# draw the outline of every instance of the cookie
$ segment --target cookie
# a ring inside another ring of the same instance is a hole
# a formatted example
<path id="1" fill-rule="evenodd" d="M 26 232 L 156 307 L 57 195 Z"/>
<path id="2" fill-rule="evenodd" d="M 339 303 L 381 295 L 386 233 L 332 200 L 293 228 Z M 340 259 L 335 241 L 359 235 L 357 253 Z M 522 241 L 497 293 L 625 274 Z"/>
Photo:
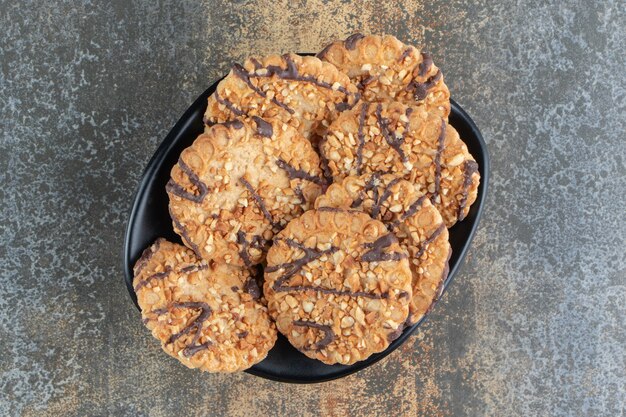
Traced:
<path id="1" fill-rule="evenodd" d="M 412 46 L 403 43 L 391 35 L 384 36 L 355 34 L 345 40 L 332 43 L 322 50 L 317 56 L 324 61 L 331 63 L 348 75 L 353 83 L 357 85 L 364 101 L 376 102 L 399 101 L 427 110 L 447 119 L 450 112 L 450 95 L 440 69 L 434 65 L 431 55 Z"/>
<path id="2" fill-rule="evenodd" d="M 208 105 L 205 115 L 205 123 L 210 125 L 243 116 L 257 116 L 267 119 L 278 120 L 295 128 L 308 139 L 322 135 L 332 115 L 350 108 L 358 101 L 359 97 L 356 86 L 350 82 L 349 78 L 331 64 L 320 61 L 317 57 L 286 54 L 281 56 L 273 55 L 259 59 L 251 58 L 245 61 L 244 65 L 234 65 L 229 74 L 219 83 L 215 92 L 208 98 Z"/>
<path id="3" fill-rule="evenodd" d="M 319 194 L 324 183 L 319 165 L 319 158 L 309 142 L 293 128 L 279 121 L 268 123 L 257 116 L 214 125 L 201 134 L 190 147 L 182 152 L 177 164 L 172 168 L 171 178 L 166 187 L 169 198 L 169 208 L 174 228 L 188 246 L 201 258 L 227 264 L 250 267 L 263 261 L 273 235 L 291 220 L 309 208 Z"/>
<path id="4" fill-rule="evenodd" d="M 392 173 L 415 184 L 421 192 L 427 195 L 440 212 L 448 227 L 465 218 L 471 205 L 476 199 L 480 177 L 477 164 L 454 128 L 439 116 L 398 102 L 384 103 L 362 103 L 351 110 L 343 113 L 330 125 L 325 139 L 320 148 L 327 161 L 328 169 L 336 182 L 348 176 L 357 176 L 371 172 Z"/>
<path id="5" fill-rule="evenodd" d="M 246 369 L 264 359 L 275 343 L 277 335 L 274 323 L 270 319 L 266 307 L 254 299 L 255 295 L 243 290 L 252 279 L 247 269 L 200 261 L 191 250 L 183 246 L 160 239 L 145 251 L 134 267 L 134 287 L 144 323 L 161 343 L 163 350 L 190 368 L 197 368 L 210 372 L 233 372 Z"/>
<path id="6" fill-rule="evenodd" d="M 270 313 L 275 320 L 279 331 L 289 339 L 290 343 L 306 355 L 328 364 L 351 364 L 383 350 L 401 333 L 408 314 L 408 307 L 411 296 L 411 275 L 407 253 L 400 247 L 395 236 L 380 222 L 359 211 L 334 208 L 323 208 L 309 211 L 291 222 L 274 239 L 274 243 L 268 253 L 264 287 Z"/>
<path id="7" fill-rule="evenodd" d="M 315 208 L 330 207 L 361 210 L 375 219 L 382 221 L 390 232 L 395 234 L 401 247 L 408 252 L 412 278 L 412 297 L 409 307 L 409 315 L 406 325 L 416 324 L 429 310 L 440 293 L 444 281 L 448 274 L 448 263 L 451 253 L 451 249 L 448 239 L 448 231 L 438 210 L 433 206 L 428 198 L 417 190 L 412 183 L 389 174 L 385 175 L 374 173 L 355 177 L 347 177 L 342 182 L 331 185 L 325 193 L 316 199 Z"/>

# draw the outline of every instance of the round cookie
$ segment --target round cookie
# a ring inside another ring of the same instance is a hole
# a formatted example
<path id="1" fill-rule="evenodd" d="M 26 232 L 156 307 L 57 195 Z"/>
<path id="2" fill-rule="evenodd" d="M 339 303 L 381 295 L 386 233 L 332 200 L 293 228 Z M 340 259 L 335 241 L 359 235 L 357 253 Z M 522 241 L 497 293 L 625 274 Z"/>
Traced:
<path id="1" fill-rule="evenodd" d="M 287 337 L 291 344 L 308 356 L 329 364 L 351 364 L 383 350 L 401 333 L 408 314 L 408 307 L 411 296 L 411 274 L 406 252 L 400 247 L 395 236 L 387 231 L 382 223 L 359 211 L 323 208 L 318 210 L 310 210 L 291 222 L 274 239 L 274 243 L 268 252 L 264 288 L 270 314 L 275 320 L 279 331 Z"/>
<path id="2" fill-rule="evenodd" d="M 181 236 L 184 242 L 202 259 L 235 265 L 253 266 L 263 261 L 273 235 L 289 221 L 308 209 L 319 194 L 324 183 L 319 165 L 319 158 L 309 142 L 293 128 L 280 122 L 269 123 L 257 117 L 213 125 L 199 136 L 192 145 L 181 153 L 178 163 L 172 168 L 171 177 L 166 188 L 170 200 L 169 209 L 175 231 Z"/>
<path id="3" fill-rule="evenodd" d="M 332 65 L 311 56 L 301 56 L 289 53 L 281 56 L 273 55 L 259 59 L 251 58 L 245 61 L 244 65 L 234 65 L 229 74 L 219 83 L 215 92 L 208 98 L 208 105 L 205 115 L 205 123 L 210 124 L 227 121 L 244 115 L 261 117 L 265 119 L 279 120 L 296 128 L 308 139 L 312 139 L 323 132 L 333 114 L 351 108 L 359 99 L 357 89 L 345 74 L 341 73 Z"/>
<path id="4" fill-rule="evenodd" d="M 243 289 L 253 280 L 247 269 L 220 264 L 209 264 L 205 261 L 200 261 L 191 250 L 183 246 L 160 239 L 145 251 L 135 265 L 133 283 L 144 322 L 155 338 L 161 341 L 163 350 L 188 367 L 211 372 L 232 372 L 244 370 L 264 359 L 275 343 L 277 335 L 275 327 L 263 305 L 254 299 L 259 290 L 247 292 Z"/>
<path id="5" fill-rule="evenodd" d="M 317 198 L 314 208 L 331 207 L 361 210 L 385 224 L 390 232 L 395 234 L 401 247 L 408 252 L 412 278 L 412 297 L 409 307 L 409 315 L 406 324 L 412 325 L 418 322 L 429 310 L 440 294 L 443 283 L 448 274 L 448 263 L 451 253 L 451 249 L 448 239 L 448 231 L 438 210 L 433 206 L 428 198 L 417 190 L 412 183 L 390 174 L 384 175 L 374 173 L 355 177 L 347 177 L 342 182 L 331 185 L 325 193 Z"/>
<path id="6" fill-rule="evenodd" d="M 440 70 L 433 62 L 431 55 L 412 46 L 403 43 L 393 36 L 389 35 L 384 36 L 355 34 L 345 40 L 332 43 L 322 50 L 317 56 L 323 60 L 333 64 L 341 71 L 347 74 L 360 91 L 364 100 L 374 102 L 399 101 L 425 109 L 447 119 L 450 112 L 450 95 Z"/>
<path id="7" fill-rule="evenodd" d="M 480 177 L 477 164 L 454 128 L 439 116 L 398 102 L 384 103 L 363 103 L 351 110 L 343 113 L 329 126 L 328 132 L 320 148 L 327 161 L 328 169 L 336 182 L 348 176 L 357 176 L 371 172 L 392 173 L 414 183 L 419 190 L 427 195 L 440 212 L 447 226 L 450 227 L 466 216 L 472 203 L 476 200 Z"/>

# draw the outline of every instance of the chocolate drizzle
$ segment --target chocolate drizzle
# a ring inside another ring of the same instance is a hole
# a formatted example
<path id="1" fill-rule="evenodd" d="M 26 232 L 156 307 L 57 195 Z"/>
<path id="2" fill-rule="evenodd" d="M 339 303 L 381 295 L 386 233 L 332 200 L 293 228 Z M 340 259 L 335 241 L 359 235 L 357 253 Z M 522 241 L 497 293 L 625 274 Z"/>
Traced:
<path id="1" fill-rule="evenodd" d="M 320 59 L 323 59 L 331 48 L 333 47 L 334 43 L 329 43 L 331 44 L 326 45 L 321 51 L 316 54 L 316 57 Z"/>
<path id="2" fill-rule="evenodd" d="M 404 133 L 400 138 L 396 137 L 395 132 L 391 132 L 389 129 L 389 120 L 382 116 L 382 104 L 378 104 L 376 110 L 376 115 L 378 123 L 380 127 L 381 132 L 386 141 L 388 145 L 396 151 L 400 157 L 402 162 L 407 162 L 408 160 L 404 152 L 400 146 L 404 143 L 405 137 Z"/>
<path id="3" fill-rule="evenodd" d="M 287 174 L 290 179 L 301 179 L 320 185 L 324 185 L 324 181 L 321 177 L 314 176 L 301 169 L 297 169 L 282 159 L 277 159 L 276 164 L 279 168 L 285 170 Z"/>
<path id="4" fill-rule="evenodd" d="M 445 224 L 441 223 L 437 228 L 430 236 L 421 243 L 419 251 L 415 254 L 414 258 L 419 259 L 426 250 L 430 244 L 431 243 L 443 232 L 446 228 Z"/>
<path id="5" fill-rule="evenodd" d="M 387 341 L 390 343 L 397 339 L 402 333 L 405 327 L 405 325 L 404 324 L 400 324 L 395 330 L 387 335 Z"/>
<path id="6" fill-rule="evenodd" d="M 277 292 L 296 291 L 302 292 L 311 291 L 327 294 L 342 296 L 372 298 L 376 299 L 387 298 L 389 294 L 376 294 L 360 291 L 357 292 L 312 286 L 305 286 L 301 285 L 295 286 L 290 286 L 284 285 L 285 281 L 296 275 L 304 266 L 326 254 L 331 254 L 339 249 L 335 247 L 322 251 L 315 248 L 309 248 L 291 239 L 276 239 L 279 240 L 284 240 L 288 246 L 302 250 L 305 254 L 303 257 L 291 262 L 269 267 L 264 270 L 269 273 L 275 272 L 281 269 L 285 269 L 285 273 L 277 279 L 273 285 L 273 289 Z"/>
<path id="7" fill-rule="evenodd" d="M 425 99 L 428 95 L 428 91 L 436 85 L 443 75 L 439 69 L 436 74 L 428 78 L 425 82 L 421 83 L 416 81 L 415 79 L 410 82 L 406 89 L 413 89 L 414 93 L 414 97 L 416 101 L 420 101 Z"/>
<path id="8" fill-rule="evenodd" d="M 349 103 L 344 101 L 344 102 L 337 103 L 335 106 L 335 110 L 338 112 L 342 112 L 350 109 L 354 106 L 350 104 Z"/>
<path id="9" fill-rule="evenodd" d="M 409 217 L 415 214 L 420 207 L 422 206 L 423 202 L 426 198 L 425 194 L 419 198 L 413 203 L 409 207 L 401 216 L 401 220 L 405 220 Z"/>
<path id="10" fill-rule="evenodd" d="M 167 278 L 173 270 L 170 266 L 167 266 L 164 271 L 156 273 L 139 282 L 134 288 L 135 292 L 147 285 L 154 280 L 161 280 Z M 198 271 L 207 269 L 209 265 L 205 264 L 196 264 L 181 268 L 174 273 L 181 274 L 187 274 Z"/>
<path id="11" fill-rule="evenodd" d="M 228 109 L 234 114 L 237 116 L 242 116 L 247 114 L 243 111 L 244 110 L 238 108 L 229 100 L 220 96 L 217 90 L 216 90 L 214 94 L 215 98 L 218 103 L 223 105 Z"/>
<path id="12" fill-rule="evenodd" d="M 403 136 L 407 136 L 406 135 L 409 130 L 410 126 L 410 117 L 414 110 L 414 108 L 412 107 L 408 107 L 405 111 L 405 115 L 407 119 L 406 123 L 405 121 Z"/>
<path id="13" fill-rule="evenodd" d="M 261 291 L 259 286 L 255 278 L 251 276 L 248 279 L 244 285 L 244 291 L 250 295 L 255 300 L 256 300 L 260 299 L 261 295 Z"/>
<path id="14" fill-rule="evenodd" d="M 248 85 L 248 87 L 260 96 L 266 99 L 267 94 L 256 86 L 251 82 L 251 78 L 253 74 L 249 74 L 245 69 L 245 68 L 238 64 L 234 64 L 232 70 L 234 75 L 241 79 Z M 291 114 L 295 113 L 295 111 L 285 104 L 274 97 L 272 97 L 270 101 L 286 110 Z"/>
<path id="15" fill-rule="evenodd" d="M 380 172 L 374 172 L 366 183 L 364 188 L 356 199 L 352 203 L 350 207 L 355 208 L 359 207 L 363 202 L 369 191 L 373 192 L 373 201 L 377 203 L 379 194 L 377 185 L 380 180 Z"/>
<path id="16" fill-rule="evenodd" d="M 182 186 L 176 182 L 171 178 L 166 185 L 166 191 L 181 198 L 189 200 L 199 204 L 202 202 L 209 191 L 209 187 L 202 181 L 200 179 L 196 173 L 186 164 L 182 158 L 179 157 L 178 164 L 182 172 L 186 174 L 191 184 L 197 187 L 199 194 L 197 195 L 188 191 Z"/>
<path id="17" fill-rule="evenodd" d="M 435 203 L 438 196 L 440 192 L 441 174 L 441 158 L 444 148 L 445 139 L 446 131 L 446 123 L 444 119 L 442 119 L 441 124 L 441 128 L 440 133 L 438 139 L 438 145 L 436 154 L 434 159 L 435 171 L 434 185 L 435 189 L 430 199 L 433 204 Z"/>
<path id="18" fill-rule="evenodd" d="M 169 276 L 170 272 L 172 271 L 171 267 L 167 266 L 164 271 L 153 274 L 138 283 L 134 288 L 135 292 L 136 292 L 140 289 L 145 286 L 149 283 L 154 280 L 160 280 L 165 278 Z"/>
<path id="19" fill-rule="evenodd" d="M 408 47 L 403 51 L 398 60 L 398 62 L 403 62 L 410 54 L 413 49 L 414 48 Z"/>
<path id="20" fill-rule="evenodd" d="M 293 79 L 297 78 L 299 74 L 297 68 L 295 64 L 288 54 L 282 56 L 286 64 L 286 69 L 276 65 L 270 65 L 266 68 L 268 72 L 267 77 L 275 75 L 279 78 L 286 79 Z"/>
<path id="21" fill-rule="evenodd" d="M 357 137 L 358 143 L 356 163 L 356 171 L 357 175 L 361 175 L 362 171 L 362 166 L 363 150 L 365 143 L 363 131 L 366 113 L 368 107 L 368 103 L 363 103 L 361 107 L 361 111 L 359 117 L 359 123 Z"/>
<path id="22" fill-rule="evenodd" d="M 344 44 L 347 50 L 354 50 L 356 46 L 356 43 L 361 39 L 365 37 L 364 35 L 359 33 L 356 33 L 352 35 L 345 39 Z"/>
<path id="23" fill-rule="evenodd" d="M 358 82 L 357 87 L 360 89 L 358 90 L 362 90 L 377 79 L 378 77 L 372 75 L 368 75 L 368 76 L 364 78 L 360 81 Z"/>
<path id="24" fill-rule="evenodd" d="M 319 212 L 338 212 L 357 213 L 363 213 L 363 211 L 362 210 L 348 209 L 336 207 L 321 207 L 317 209 L 315 209 Z"/>
<path id="25" fill-rule="evenodd" d="M 249 248 L 255 248 L 264 251 L 267 241 L 261 236 L 257 235 L 253 235 L 251 240 L 246 240 L 246 233 L 240 230 L 237 233 L 237 242 L 241 247 L 239 254 L 243 261 L 246 266 L 250 268 L 253 264 L 249 256 L 248 252 Z"/>
<path id="26" fill-rule="evenodd" d="M 371 214 L 370 214 L 372 218 L 378 218 L 380 213 L 381 206 L 391 195 L 391 188 L 400 181 L 403 179 L 399 177 L 394 179 L 387 185 L 383 191 L 382 195 L 376 200 L 374 205 L 373 205 L 371 210 Z"/>
<path id="27" fill-rule="evenodd" d="M 135 264 L 133 271 L 134 275 L 138 275 L 140 272 L 147 264 L 152 257 L 158 250 L 163 239 L 159 237 L 154 244 L 147 248 L 143 251 L 140 257 Z"/>
<path id="28" fill-rule="evenodd" d="M 239 120 L 231 120 L 233 121 L 228 121 L 221 123 L 224 126 L 228 128 L 232 128 L 231 127 L 238 130 L 244 127 L 243 123 Z"/>
<path id="29" fill-rule="evenodd" d="M 418 73 L 417 76 L 422 77 L 426 76 L 426 75 L 430 70 L 433 64 L 432 56 L 427 52 L 423 52 L 421 53 L 422 57 L 422 61 L 419 65 Z"/>
<path id="30" fill-rule="evenodd" d="M 239 78 L 247 84 L 249 88 L 261 96 L 266 98 L 266 93 L 261 90 L 250 81 L 250 77 L 248 71 L 244 67 L 237 63 L 235 63 L 232 68 L 233 74 Z"/>
<path id="31" fill-rule="evenodd" d="M 369 248 L 371 249 L 361 256 L 361 260 L 365 262 L 375 262 L 394 261 L 398 261 L 407 257 L 406 253 L 396 252 L 384 252 L 384 250 L 394 243 L 397 243 L 397 239 L 393 234 L 389 233 L 380 237 L 374 243 L 368 243 L 364 245 L 365 248 Z"/>
<path id="32" fill-rule="evenodd" d="M 186 267 L 181 268 L 180 272 L 188 274 L 189 273 L 207 269 L 208 268 L 208 264 L 197 264 L 193 265 L 190 265 Z"/>
<path id="33" fill-rule="evenodd" d="M 332 329 L 329 325 L 324 325 L 313 322 L 300 320 L 293 321 L 293 326 L 298 326 L 311 328 L 323 331 L 324 336 L 319 342 L 306 346 L 302 347 L 302 349 L 307 350 L 318 350 L 322 349 L 327 346 L 334 341 L 335 335 Z"/>
<path id="34" fill-rule="evenodd" d="M 256 58 L 252 57 L 248 59 L 253 65 L 255 69 L 261 69 L 262 67 L 262 65 Z"/>
<path id="35" fill-rule="evenodd" d="M 306 200 L 301 188 L 301 184 L 298 184 L 293 190 L 295 195 L 297 196 L 300 201 L 300 204 L 305 204 Z"/>
<path id="36" fill-rule="evenodd" d="M 252 118 L 256 124 L 257 128 L 257 133 L 262 136 L 269 138 L 273 137 L 273 129 L 272 125 L 261 118 L 257 116 L 252 116 Z"/>
<path id="37" fill-rule="evenodd" d="M 174 225 L 175 230 L 181 237 L 186 245 L 192 249 L 198 258 L 202 258 L 200 250 L 196 244 L 192 240 L 187 231 L 185 226 L 183 226 L 173 214 L 170 206 L 169 213 L 171 218 Z"/>
<path id="38" fill-rule="evenodd" d="M 346 210 L 336 207 L 321 207 L 317 209 L 317 211 L 324 212 L 343 212 Z"/>
<path id="39" fill-rule="evenodd" d="M 277 292 L 292 291 L 302 292 L 311 291 L 326 294 L 338 296 L 360 297 L 364 298 L 377 299 L 385 299 L 389 297 L 388 293 L 376 294 L 363 291 L 357 291 L 339 290 L 327 288 L 312 286 L 305 286 L 302 285 L 298 286 L 284 286 L 277 290 Z"/>
<path id="40" fill-rule="evenodd" d="M 303 267 L 324 255 L 331 254 L 340 249 L 333 246 L 325 250 L 320 250 L 316 248 L 310 248 L 292 239 L 277 238 L 275 241 L 282 240 L 290 247 L 299 249 L 304 252 L 304 256 L 294 261 L 265 268 L 265 272 L 272 273 L 284 269 L 284 273 L 275 281 L 272 287 L 274 291 L 279 292 L 295 291 L 302 292 L 311 291 L 326 294 L 330 294 L 338 296 L 361 297 L 365 298 L 380 299 L 388 298 L 388 293 L 376 294 L 363 291 L 351 291 L 313 286 L 307 286 L 301 285 L 293 286 L 285 285 L 285 282 L 297 274 Z M 335 211 L 335 208 L 323 208 L 319 211 Z M 341 209 L 336 210 L 343 211 Z"/>
<path id="41" fill-rule="evenodd" d="M 206 349 L 212 345 L 212 343 L 208 341 L 202 344 L 191 346 L 186 347 L 183 351 L 183 355 L 187 357 L 191 357 L 192 356 L 196 353 L 198 352 Z"/>
<path id="42" fill-rule="evenodd" d="M 319 80 L 312 76 L 303 75 L 299 74 L 297 67 L 289 54 L 282 55 L 282 57 L 286 64 L 286 68 L 274 65 L 267 66 L 267 73 L 261 76 L 257 73 L 247 74 L 251 78 L 268 78 L 274 76 L 284 80 L 298 81 L 311 83 L 320 87 L 328 89 L 332 89 L 338 91 L 346 95 L 350 95 L 349 91 L 344 87 L 340 85 L 337 89 L 333 89 L 333 85 Z"/>
<path id="43" fill-rule="evenodd" d="M 280 223 L 275 223 L 271 215 L 267 209 L 265 203 L 263 199 L 255 190 L 249 182 L 242 177 L 240 177 L 239 180 L 246 188 L 249 192 L 264 216 L 270 222 L 271 226 L 275 228 L 280 227 Z"/>
<path id="44" fill-rule="evenodd" d="M 356 208 L 362 205 L 365 199 L 370 197 L 366 194 L 370 191 L 372 191 L 372 196 L 373 204 L 370 210 L 369 214 L 372 218 L 379 219 L 381 208 L 384 203 L 391 195 L 391 188 L 403 179 L 399 177 L 394 179 L 388 183 L 383 190 L 381 195 L 378 185 L 380 181 L 380 172 L 374 172 L 366 183 L 359 195 L 352 203 L 350 208 Z"/>
<path id="45" fill-rule="evenodd" d="M 471 160 L 467 160 L 464 164 L 464 175 L 462 197 L 459 204 L 458 214 L 457 217 L 460 222 L 466 217 L 464 211 L 467 204 L 468 195 L 470 186 L 472 181 L 472 177 L 474 173 L 478 172 L 478 165 L 475 161 Z"/>
<path id="46" fill-rule="evenodd" d="M 165 344 L 171 344 L 183 336 L 195 331 L 192 341 L 184 348 L 182 352 L 185 357 L 191 357 L 196 353 L 209 347 L 212 343 L 209 341 L 202 344 L 197 344 L 198 341 L 201 335 L 201 330 L 204 323 L 210 316 L 212 311 L 209 305 L 203 302 L 175 302 L 164 308 L 154 310 L 151 312 L 160 316 L 170 311 L 169 308 L 185 308 L 197 310 L 200 310 L 200 314 L 189 323 L 180 331 L 171 335 Z"/>
<path id="47" fill-rule="evenodd" d="M 290 247 L 299 249 L 304 252 L 304 256 L 294 261 L 286 263 L 266 267 L 265 272 L 270 273 L 275 272 L 281 269 L 285 269 L 285 272 L 273 283 L 273 289 L 278 292 L 291 290 L 294 287 L 284 286 L 284 282 L 288 280 L 295 275 L 306 265 L 324 255 L 331 254 L 337 251 L 337 247 L 332 246 L 328 249 L 324 250 L 320 250 L 316 248 L 309 248 L 298 242 L 292 239 L 287 238 L 287 239 L 278 238 L 274 241 L 283 240 Z"/>

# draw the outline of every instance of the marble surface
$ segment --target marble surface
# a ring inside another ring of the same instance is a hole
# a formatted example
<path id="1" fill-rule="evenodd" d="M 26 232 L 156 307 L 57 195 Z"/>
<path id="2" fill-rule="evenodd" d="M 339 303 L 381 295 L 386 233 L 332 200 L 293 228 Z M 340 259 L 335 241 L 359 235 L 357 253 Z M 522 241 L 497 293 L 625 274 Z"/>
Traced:
<path id="1" fill-rule="evenodd" d="M 148 416 L 184 415 L 475 416 L 617 416 L 626 413 L 626 241 L 625 202 L 626 186 L 626 8 L 621 0 L 507 1 L 482 0 L 420 1 L 188 1 L 0 1 L 0 371 L 0 415 L 47 416 L 127 415 Z M 164 355 L 142 324 L 123 283 L 121 256 L 124 229 L 133 194 L 148 159 L 184 110 L 210 83 L 250 53 L 314 51 L 333 37 L 344 37 L 356 31 L 392 33 L 431 51 L 445 74 L 453 97 L 473 116 L 487 140 L 492 160 L 491 188 L 481 227 L 464 265 L 451 288 L 420 331 L 384 361 L 345 379 L 312 386 L 284 385 L 248 375 L 211 375 L 190 371 Z"/>

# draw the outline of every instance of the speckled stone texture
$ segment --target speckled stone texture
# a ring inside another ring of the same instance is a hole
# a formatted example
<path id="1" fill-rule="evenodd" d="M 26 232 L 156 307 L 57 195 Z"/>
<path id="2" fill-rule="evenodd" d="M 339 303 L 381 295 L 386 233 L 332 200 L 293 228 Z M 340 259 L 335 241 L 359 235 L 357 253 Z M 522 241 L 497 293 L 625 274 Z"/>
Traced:
<path id="1" fill-rule="evenodd" d="M 0 415 L 48 416 L 129 415 L 138 416 L 203 415 L 462 416 L 617 416 L 626 413 L 626 307 L 626 75 L 626 8 L 623 1 L 530 1 L 461 0 L 417 2 L 237 1 L 19 1 L 0 1 Z M 487 208 L 471 251 L 454 284 L 420 331 L 384 361 L 345 379 L 314 386 L 284 385 L 245 374 L 220 376 L 190 371 L 163 353 L 143 325 L 122 284 L 121 251 L 126 218 L 143 168 L 161 140 L 193 99 L 237 61 L 252 53 L 314 51 L 333 38 L 356 32 L 389 32 L 429 49 L 444 72 L 453 97 L 473 116 L 488 142 L 493 168 Z"/>

